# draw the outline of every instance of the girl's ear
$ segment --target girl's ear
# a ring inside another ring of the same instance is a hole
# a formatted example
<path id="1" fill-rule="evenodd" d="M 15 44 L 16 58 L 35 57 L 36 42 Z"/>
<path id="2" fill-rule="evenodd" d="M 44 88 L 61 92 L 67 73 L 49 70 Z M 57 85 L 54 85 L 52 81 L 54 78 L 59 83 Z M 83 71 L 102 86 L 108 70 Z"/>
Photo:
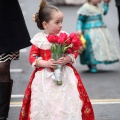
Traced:
<path id="1" fill-rule="evenodd" d="M 42 24 L 44 29 L 46 29 L 47 25 L 48 24 L 44 21 Z"/>

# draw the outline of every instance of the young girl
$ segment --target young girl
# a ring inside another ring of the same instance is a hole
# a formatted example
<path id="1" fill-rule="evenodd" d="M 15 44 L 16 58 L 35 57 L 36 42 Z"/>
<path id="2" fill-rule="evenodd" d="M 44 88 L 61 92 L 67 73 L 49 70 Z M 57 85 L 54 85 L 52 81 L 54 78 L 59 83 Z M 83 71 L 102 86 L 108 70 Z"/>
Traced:
<path id="1" fill-rule="evenodd" d="M 88 96 L 78 73 L 71 63 L 74 59 L 73 55 L 69 55 L 69 54 L 64 57 L 62 57 L 57 61 L 51 59 L 51 53 L 50 49 L 51 45 L 47 38 L 48 35 L 53 34 L 59 36 L 59 34 L 64 31 L 60 31 L 62 30 L 63 13 L 57 8 L 53 6 L 49 5 L 48 6 L 44 0 L 42 0 L 39 11 L 35 16 L 35 20 L 37 24 L 38 28 L 44 30 L 43 32 L 40 32 L 35 35 L 31 41 L 32 42 L 32 46 L 29 59 L 31 64 L 35 67 L 35 69 L 32 75 L 24 96 L 22 108 L 21 108 L 19 120 L 94 120 L 94 115 L 92 107 Z M 62 85 L 57 85 L 52 77 L 53 69 L 56 65 L 56 64 L 60 64 L 63 65 L 62 70 Z"/>
<path id="2" fill-rule="evenodd" d="M 109 5 L 108 4 L 110 0 L 104 0 L 103 5 L 103 9 L 97 4 L 101 3 L 101 0 L 88 0 L 78 11 L 78 18 L 76 27 L 78 35 L 79 35 L 83 34 L 86 40 L 86 49 L 80 56 L 80 60 L 81 64 L 85 65 L 85 64 L 89 66 L 90 72 L 97 72 L 97 70 L 96 65 L 99 64 L 103 63 L 105 64 L 109 64 L 120 61 L 119 60 L 119 54 L 116 46 L 115 43 L 114 39 L 112 39 L 112 37 L 102 19 L 102 15 L 105 14 L 103 15 L 107 14 Z"/>

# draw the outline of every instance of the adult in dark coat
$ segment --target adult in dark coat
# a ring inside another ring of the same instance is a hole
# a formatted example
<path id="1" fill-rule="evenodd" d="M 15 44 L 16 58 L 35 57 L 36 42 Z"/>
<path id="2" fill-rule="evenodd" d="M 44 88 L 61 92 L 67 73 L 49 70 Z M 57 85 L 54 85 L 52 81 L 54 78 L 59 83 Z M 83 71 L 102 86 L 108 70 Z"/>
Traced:
<path id="1" fill-rule="evenodd" d="M 118 17 L 119 23 L 118 28 L 119 36 L 120 38 L 120 0 L 115 0 L 116 5 L 118 10 Z"/>
<path id="2" fill-rule="evenodd" d="M 0 120 L 6 120 L 8 116 L 10 101 L 11 94 L 13 81 L 10 76 L 10 66 L 11 60 L 16 59 L 19 57 L 19 50 L 26 47 L 30 46 L 30 37 L 25 23 L 21 9 L 19 5 L 18 0 L 0 0 Z"/>

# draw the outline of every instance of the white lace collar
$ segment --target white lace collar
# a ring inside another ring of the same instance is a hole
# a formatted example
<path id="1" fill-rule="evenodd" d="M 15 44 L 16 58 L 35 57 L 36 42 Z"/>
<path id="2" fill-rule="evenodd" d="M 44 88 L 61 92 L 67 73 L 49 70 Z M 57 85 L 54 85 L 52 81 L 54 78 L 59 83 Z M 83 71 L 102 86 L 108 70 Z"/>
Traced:
<path id="1" fill-rule="evenodd" d="M 84 4 L 77 12 L 78 16 L 79 14 L 86 15 L 92 15 L 103 14 L 103 8 L 102 10 L 101 6 L 97 5 L 99 6 L 95 6 L 87 2 L 87 3 Z"/>

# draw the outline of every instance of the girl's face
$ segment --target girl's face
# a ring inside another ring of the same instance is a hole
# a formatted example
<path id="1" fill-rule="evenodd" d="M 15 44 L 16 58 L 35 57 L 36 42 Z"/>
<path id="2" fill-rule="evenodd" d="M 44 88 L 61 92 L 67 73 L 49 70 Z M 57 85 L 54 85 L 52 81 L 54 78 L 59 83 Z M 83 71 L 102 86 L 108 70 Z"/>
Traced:
<path id="1" fill-rule="evenodd" d="M 52 18 L 47 24 L 45 21 L 45 24 L 43 23 L 45 33 L 48 34 L 58 34 L 61 30 L 62 28 L 63 16 L 62 12 L 58 11 L 53 11 L 52 15 L 51 13 L 51 18 Z"/>
<path id="2" fill-rule="evenodd" d="M 89 0 L 91 4 L 96 5 L 97 5 L 102 1 L 100 0 Z"/>

